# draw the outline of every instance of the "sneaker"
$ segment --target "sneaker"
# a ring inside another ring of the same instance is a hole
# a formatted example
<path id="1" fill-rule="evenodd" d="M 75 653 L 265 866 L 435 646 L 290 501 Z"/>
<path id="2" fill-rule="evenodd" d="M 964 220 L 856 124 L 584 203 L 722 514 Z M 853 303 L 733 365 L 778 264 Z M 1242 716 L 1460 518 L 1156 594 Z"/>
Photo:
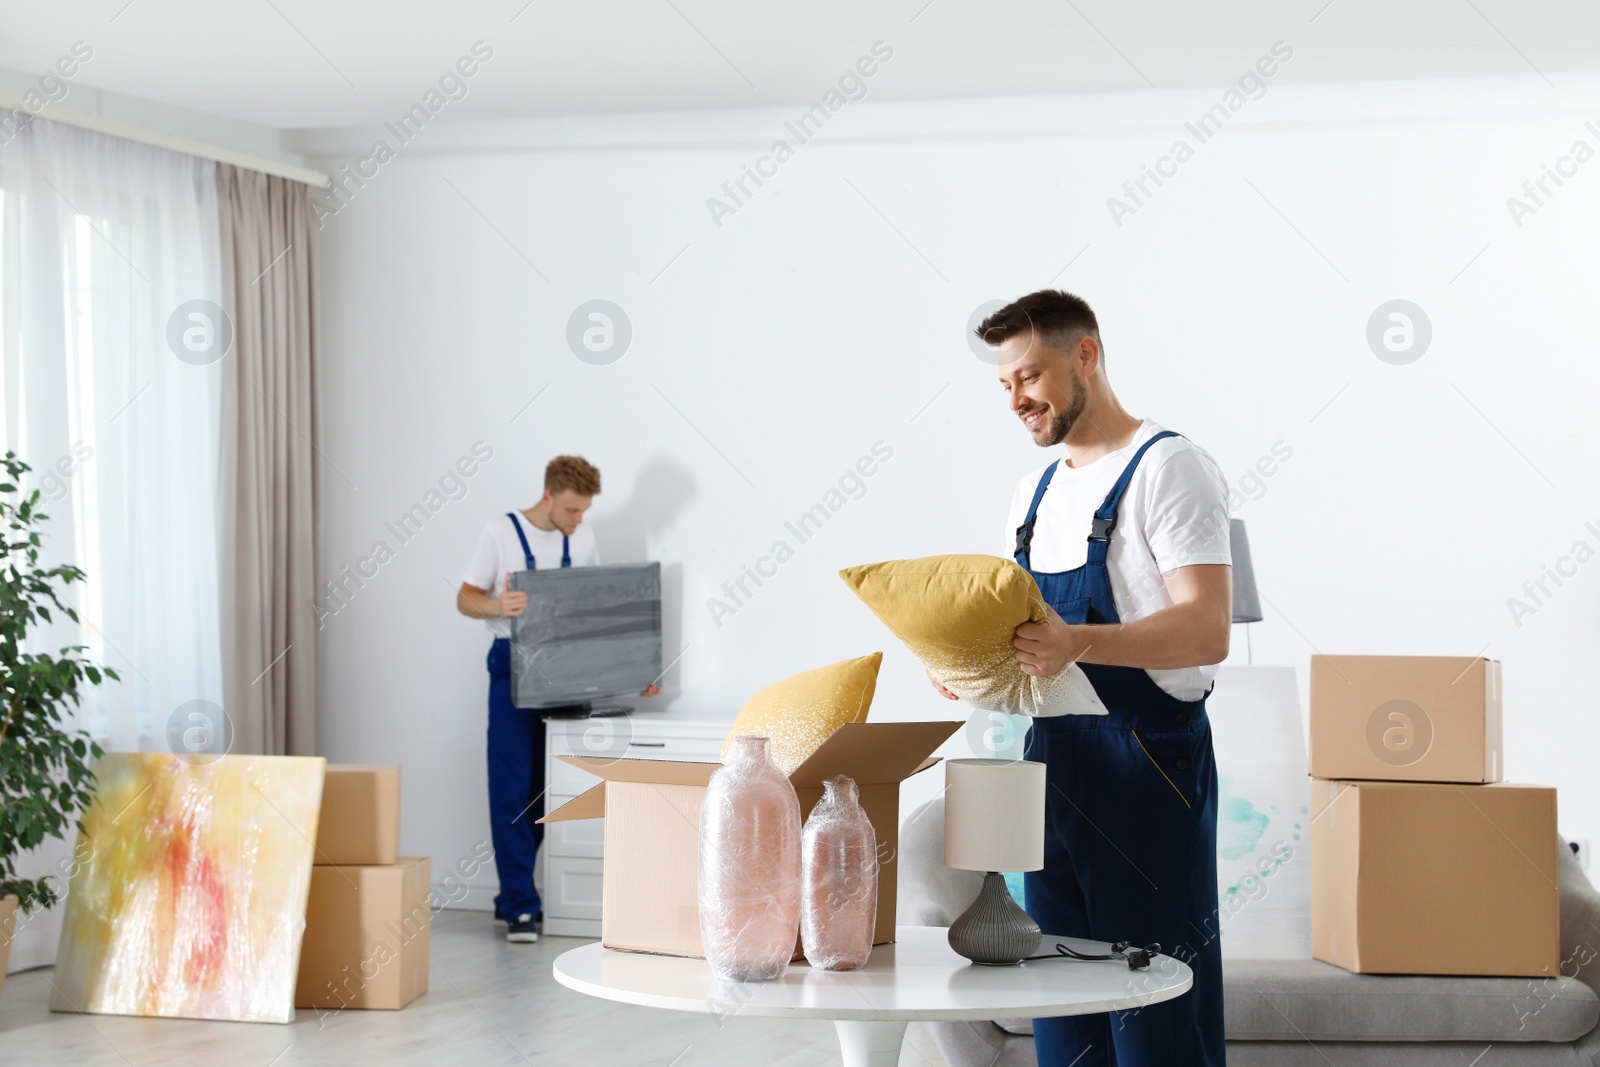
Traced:
<path id="1" fill-rule="evenodd" d="M 539 938 L 536 917 L 525 913 L 519 915 L 513 920 L 508 921 L 506 937 L 507 941 L 513 943 L 536 943 Z"/>

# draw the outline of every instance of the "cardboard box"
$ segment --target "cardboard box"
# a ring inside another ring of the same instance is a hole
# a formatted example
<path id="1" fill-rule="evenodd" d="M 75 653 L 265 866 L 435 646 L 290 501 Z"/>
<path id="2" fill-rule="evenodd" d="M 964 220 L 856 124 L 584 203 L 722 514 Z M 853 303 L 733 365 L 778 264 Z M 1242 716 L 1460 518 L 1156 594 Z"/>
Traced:
<path id="1" fill-rule="evenodd" d="M 428 990 L 431 866 L 427 857 L 401 857 L 393 866 L 319 865 L 313 867 L 295 999 L 296 1007 L 334 1009 L 400 1009 Z"/>
<path id="2" fill-rule="evenodd" d="M 539 821 L 543 822 L 605 817 L 601 942 L 608 948 L 703 958 L 698 907 L 699 814 L 707 783 L 721 764 L 655 760 L 561 756 L 564 760 L 605 780 Z M 841 773 L 856 780 L 860 802 L 875 828 L 880 862 L 874 944 L 894 941 L 896 918 L 896 855 L 898 847 L 900 782 L 940 761 L 930 754 L 964 724 L 958 721 L 853 723 L 840 726 L 790 777 L 805 818 L 823 793 L 823 780 Z"/>
<path id="3" fill-rule="evenodd" d="M 0 990 L 3 990 L 9 960 L 11 945 L 15 936 L 15 922 L 21 898 L 14 894 L 0 896 Z"/>
<path id="4" fill-rule="evenodd" d="M 329 764 L 326 768 L 314 863 L 328 865 L 391 865 L 397 862 L 399 839 L 400 768 L 396 765 Z"/>
<path id="5" fill-rule="evenodd" d="M 1310 774 L 1317 778 L 1484 783 L 1502 780 L 1502 702 L 1500 662 L 1477 657 L 1351 656 L 1313 655 L 1310 670 Z"/>
<path id="6" fill-rule="evenodd" d="M 1360 973 L 1510 976 L 1554 976 L 1559 962 L 1558 848 L 1555 789 L 1511 784 L 1471 785 L 1313 780 L 1312 945 L 1314 958 Z"/>

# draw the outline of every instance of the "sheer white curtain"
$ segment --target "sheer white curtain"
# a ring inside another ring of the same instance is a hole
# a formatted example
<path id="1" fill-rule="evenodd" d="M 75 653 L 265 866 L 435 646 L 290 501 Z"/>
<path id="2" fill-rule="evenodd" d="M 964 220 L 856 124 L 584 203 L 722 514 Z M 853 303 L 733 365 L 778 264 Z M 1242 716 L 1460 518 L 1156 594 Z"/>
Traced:
<path id="1" fill-rule="evenodd" d="M 218 476 L 221 364 L 180 359 L 168 342 L 169 320 L 193 300 L 223 304 L 215 169 L 212 162 L 38 119 L 0 148 L 0 421 L 5 445 L 32 466 L 51 521 L 46 546 L 50 562 L 72 562 L 87 571 L 89 581 L 75 590 L 83 627 L 61 626 L 39 638 L 40 647 L 85 644 L 95 659 L 119 670 L 123 680 L 90 691 L 80 721 L 108 751 L 165 751 L 169 717 L 192 700 L 223 701 L 218 619 Z M 53 959 L 55 922 L 43 915 L 25 923 L 12 950 L 13 969 Z M 39 874 L 56 868 L 71 846 L 58 846 L 34 857 Z M 189 315 L 184 308 L 180 330 L 207 326 Z"/>

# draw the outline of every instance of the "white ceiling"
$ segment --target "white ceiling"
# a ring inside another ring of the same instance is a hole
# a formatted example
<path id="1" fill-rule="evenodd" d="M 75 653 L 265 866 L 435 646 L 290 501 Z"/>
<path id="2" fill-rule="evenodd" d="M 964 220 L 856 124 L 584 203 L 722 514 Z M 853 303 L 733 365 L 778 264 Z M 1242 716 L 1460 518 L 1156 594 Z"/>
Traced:
<path id="1" fill-rule="evenodd" d="M 895 56 L 871 82 L 872 100 L 902 100 L 1226 85 L 1281 38 L 1296 50 L 1278 81 L 1311 82 L 1537 74 L 1561 93 L 1564 73 L 1600 69 L 1600 6 L 1582 0 L 1115 0 L 824 0 L 778 6 L 767 0 L 342 0 L 0 0 L 0 68 L 42 72 L 80 38 L 95 49 L 74 82 L 278 128 L 356 126 L 390 120 L 416 100 L 478 39 L 495 50 L 449 117 L 479 118 L 811 104 L 877 39 L 889 42 Z"/>

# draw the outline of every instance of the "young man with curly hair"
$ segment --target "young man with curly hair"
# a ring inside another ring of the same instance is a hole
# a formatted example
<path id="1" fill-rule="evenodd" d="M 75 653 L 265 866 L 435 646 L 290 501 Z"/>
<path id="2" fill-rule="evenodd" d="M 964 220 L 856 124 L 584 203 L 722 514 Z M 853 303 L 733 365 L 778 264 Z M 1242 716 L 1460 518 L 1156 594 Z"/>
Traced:
<path id="1" fill-rule="evenodd" d="M 544 828 L 536 821 L 543 816 L 545 784 L 545 725 L 539 710 L 515 707 L 511 687 L 511 620 L 525 611 L 528 595 L 508 588 L 511 572 L 548 567 L 591 566 L 600 562 L 593 530 L 583 519 L 601 489 L 600 471 L 580 456 L 561 455 L 548 462 L 542 497 L 533 506 L 492 518 L 485 525 L 457 596 L 457 608 L 463 615 L 485 621 L 493 639 L 489 652 L 488 773 L 491 831 L 500 890 L 495 899 L 495 919 L 507 921 L 507 940 L 514 943 L 536 943 L 542 914 L 540 897 L 533 884 L 533 871 Z M 660 687 L 651 685 L 641 696 L 655 696 Z"/>

